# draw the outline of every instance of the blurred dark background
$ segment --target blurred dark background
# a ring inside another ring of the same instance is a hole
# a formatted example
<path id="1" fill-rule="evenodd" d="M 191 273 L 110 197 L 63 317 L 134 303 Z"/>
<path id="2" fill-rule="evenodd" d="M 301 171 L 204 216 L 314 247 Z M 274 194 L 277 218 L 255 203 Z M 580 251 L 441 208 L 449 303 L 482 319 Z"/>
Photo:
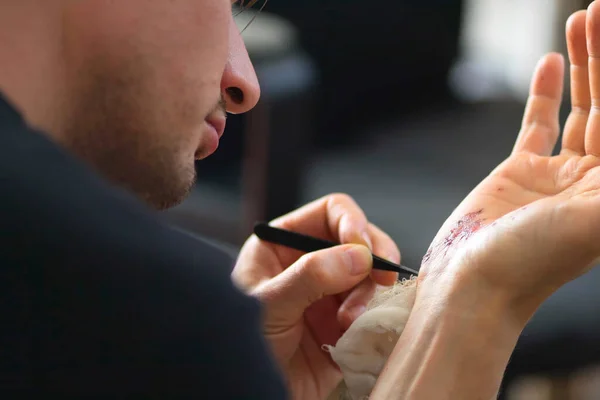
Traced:
<path id="1" fill-rule="evenodd" d="M 168 213 L 173 222 L 198 234 L 211 236 L 235 252 L 251 231 L 254 221 L 271 219 L 330 192 L 346 192 L 355 198 L 371 220 L 394 237 L 403 254 L 403 263 L 415 268 L 442 223 L 469 191 L 509 154 L 518 131 L 531 74 L 538 58 L 548 51 L 566 52 L 564 25 L 569 13 L 587 6 L 590 1 L 548 0 L 521 2 L 500 2 L 493 0 L 431 0 L 427 2 L 380 0 L 270 0 L 261 13 L 245 11 L 236 18 L 241 29 L 252 23 L 242 32 L 262 87 L 262 98 L 256 109 L 245 116 L 231 116 L 218 153 L 198 164 L 199 182 L 188 201 Z M 600 363 L 600 296 L 596 289 L 600 284 L 600 271 L 595 271 L 561 289 L 542 307 L 525 330 L 507 370 L 502 399 L 600 399 L 599 374 L 593 368 Z M 560 115 L 563 123 L 569 111 L 568 94 Z"/>

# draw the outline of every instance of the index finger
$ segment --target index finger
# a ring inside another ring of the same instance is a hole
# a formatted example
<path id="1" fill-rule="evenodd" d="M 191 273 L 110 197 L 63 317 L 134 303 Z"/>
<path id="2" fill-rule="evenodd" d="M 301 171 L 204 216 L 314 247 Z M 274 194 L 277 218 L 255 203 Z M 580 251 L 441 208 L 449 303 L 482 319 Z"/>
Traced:
<path id="1" fill-rule="evenodd" d="M 349 195 L 343 194 L 332 194 L 314 201 L 298 209 L 271 222 L 272 226 L 344 244 L 352 243 L 365 245 L 376 255 L 393 262 L 400 263 L 400 251 L 392 239 L 377 227 L 369 222 L 363 211 Z M 373 270 L 372 275 L 375 282 L 384 285 L 392 285 L 397 279 L 398 275 L 394 272 Z M 289 264 L 302 255 L 298 251 L 277 246 L 276 251 L 281 259 Z"/>
<path id="2" fill-rule="evenodd" d="M 562 97 L 563 87 L 564 64 L 561 54 L 551 53 L 544 56 L 538 63 L 531 81 L 530 90 L 520 132 L 513 149 L 513 153 L 522 152 L 528 152 L 549 157 L 554 147 L 559 133 L 559 124 L 558 113 Z"/>
<path id="3" fill-rule="evenodd" d="M 369 226 L 367 218 L 363 211 L 349 195 L 343 194 L 332 194 L 316 200 L 271 222 L 272 226 L 344 244 L 352 243 L 365 245 L 372 250 L 373 246 L 368 230 Z"/>

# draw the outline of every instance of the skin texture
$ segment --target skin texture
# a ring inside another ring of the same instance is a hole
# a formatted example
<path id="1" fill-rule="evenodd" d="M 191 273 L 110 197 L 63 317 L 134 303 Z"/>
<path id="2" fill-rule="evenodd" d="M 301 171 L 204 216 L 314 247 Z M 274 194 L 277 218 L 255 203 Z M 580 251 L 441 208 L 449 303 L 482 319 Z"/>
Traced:
<path id="1" fill-rule="evenodd" d="M 260 92 L 255 74 L 234 21 L 229 0 L 135 0 L 124 2 L 105 0 L 69 0 L 46 2 L 35 0 L 11 1 L 5 0 L 0 3 L 1 48 L 0 53 L 0 87 L 34 125 L 42 128 L 70 151 L 80 157 L 111 181 L 132 191 L 152 206 L 161 209 L 175 205 L 185 198 L 195 179 L 194 160 L 206 157 L 215 150 L 218 143 L 207 120 L 224 118 L 225 112 L 240 113 L 250 110 L 258 100 Z M 238 88 L 243 94 L 243 100 L 229 97 L 229 88 Z"/>
<path id="2" fill-rule="evenodd" d="M 450 217 L 434 240 L 430 257 L 424 261 L 419 278 L 416 301 L 408 322 L 372 394 L 371 399 L 490 399 L 495 397 L 505 368 L 521 331 L 538 306 L 559 287 L 583 274 L 600 259 L 600 124 L 600 114 L 595 105 L 600 98 L 600 65 L 597 58 L 600 52 L 600 4 L 596 0 L 588 9 L 574 14 L 567 23 L 567 35 L 571 68 L 573 110 L 564 129 L 560 154 L 550 156 L 559 135 L 558 110 L 562 93 L 563 61 L 559 55 L 551 54 L 543 58 L 536 68 L 522 128 L 511 155 L 473 190 Z M 478 210 L 482 227 L 473 234 L 446 246 L 446 239 L 461 216 Z"/>

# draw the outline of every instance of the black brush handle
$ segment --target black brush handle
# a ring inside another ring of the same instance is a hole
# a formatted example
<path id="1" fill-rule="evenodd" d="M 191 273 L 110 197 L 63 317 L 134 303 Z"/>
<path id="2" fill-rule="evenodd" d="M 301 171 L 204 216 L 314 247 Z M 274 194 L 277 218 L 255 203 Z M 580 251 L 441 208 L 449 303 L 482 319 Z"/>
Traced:
<path id="1" fill-rule="evenodd" d="M 254 233 L 262 240 L 281 245 L 301 251 L 306 252 L 312 252 L 340 245 L 339 244 L 310 236 L 270 226 L 266 223 L 257 223 L 254 228 Z M 375 269 L 396 272 L 403 275 L 418 275 L 418 272 L 410 268 L 390 262 L 377 256 L 373 255 L 373 268 Z"/>

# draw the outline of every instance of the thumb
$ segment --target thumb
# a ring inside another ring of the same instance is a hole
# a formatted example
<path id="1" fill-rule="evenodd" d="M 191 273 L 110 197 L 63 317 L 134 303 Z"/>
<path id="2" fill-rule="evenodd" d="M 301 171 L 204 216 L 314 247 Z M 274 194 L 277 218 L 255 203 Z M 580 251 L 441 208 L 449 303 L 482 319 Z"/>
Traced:
<path id="1" fill-rule="evenodd" d="M 367 247 L 360 245 L 341 245 L 330 248 L 306 254 L 279 275 L 259 286 L 254 293 L 262 301 L 268 305 L 270 317 L 276 320 L 277 324 L 288 323 L 294 323 L 301 318 L 305 310 L 312 304 L 325 296 L 339 294 L 349 290 L 368 277 L 372 267 L 372 255 Z"/>

